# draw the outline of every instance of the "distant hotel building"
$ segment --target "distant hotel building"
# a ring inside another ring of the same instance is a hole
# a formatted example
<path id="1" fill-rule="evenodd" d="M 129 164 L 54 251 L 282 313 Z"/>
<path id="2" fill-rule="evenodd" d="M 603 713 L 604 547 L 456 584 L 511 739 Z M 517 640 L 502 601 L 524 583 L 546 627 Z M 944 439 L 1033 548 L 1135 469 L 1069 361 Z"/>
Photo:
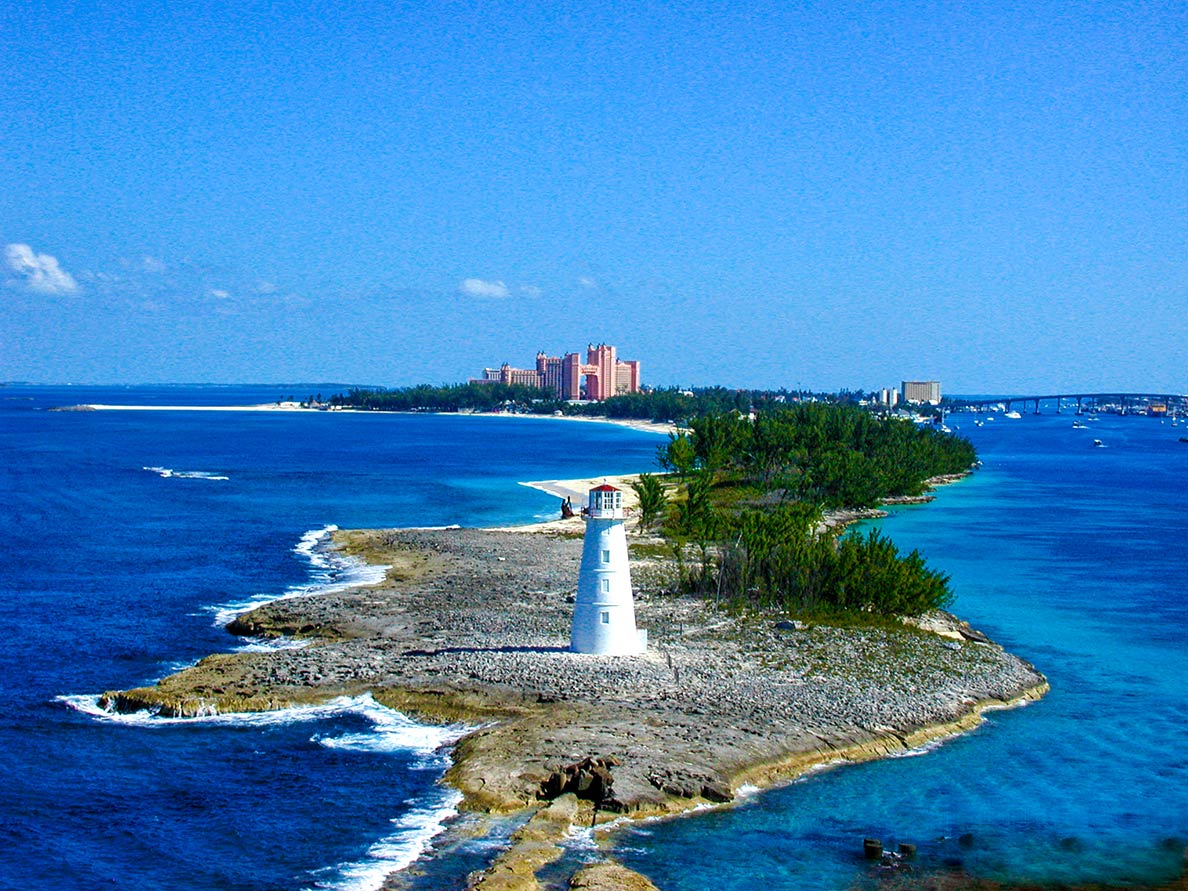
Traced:
<path id="1" fill-rule="evenodd" d="M 601 401 L 620 394 L 638 392 L 640 388 L 640 363 L 636 360 L 618 360 L 615 346 L 603 344 L 591 345 L 587 349 L 586 362 L 582 361 L 579 353 L 569 353 L 561 357 L 549 356 L 542 352 L 537 354 L 535 369 L 518 369 L 504 363 L 499 369 L 485 368 L 482 377 L 474 380 L 478 382 L 492 382 L 524 385 L 549 390 L 560 399 Z"/>
<path id="2" fill-rule="evenodd" d="M 903 381 L 901 389 L 903 401 L 907 403 L 926 403 L 937 405 L 941 402 L 940 381 Z"/>

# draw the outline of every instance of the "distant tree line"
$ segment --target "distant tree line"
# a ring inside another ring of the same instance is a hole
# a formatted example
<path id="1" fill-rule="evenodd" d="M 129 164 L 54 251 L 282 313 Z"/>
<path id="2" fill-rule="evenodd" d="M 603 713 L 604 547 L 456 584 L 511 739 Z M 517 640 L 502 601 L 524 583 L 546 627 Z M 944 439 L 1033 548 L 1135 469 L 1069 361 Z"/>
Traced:
<path id="1" fill-rule="evenodd" d="M 339 407 L 379 411 L 420 412 L 494 411 L 511 407 L 525 411 L 533 410 L 548 414 L 563 404 L 550 392 L 535 387 L 488 382 L 436 386 L 425 384 L 405 388 L 389 389 L 353 389 L 344 394 L 332 396 L 330 404 Z"/>
<path id="2" fill-rule="evenodd" d="M 425 384 L 397 389 L 354 389 L 329 399 L 330 405 L 381 411 L 481 411 L 508 410 L 527 413 L 552 414 L 646 420 L 684 424 L 691 418 L 730 411 L 748 412 L 778 407 L 786 402 L 809 394 L 794 394 L 787 391 L 740 390 L 712 387 L 689 390 L 674 388 L 654 389 L 616 396 L 600 402 L 572 403 L 558 399 L 552 391 L 523 385 L 506 385 L 494 382 L 470 382 L 463 384 L 433 386 Z M 812 398 L 830 399 L 823 395 Z"/>

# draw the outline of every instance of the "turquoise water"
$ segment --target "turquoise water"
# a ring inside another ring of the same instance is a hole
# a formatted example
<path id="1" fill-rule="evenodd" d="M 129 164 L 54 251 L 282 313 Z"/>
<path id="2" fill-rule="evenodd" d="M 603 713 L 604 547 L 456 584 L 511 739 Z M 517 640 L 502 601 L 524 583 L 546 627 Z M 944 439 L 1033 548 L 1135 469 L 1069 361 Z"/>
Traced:
<path id="1" fill-rule="evenodd" d="M 935 503 L 898 509 L 877 524 L 903 549 L 919 548 L 931 564 L 950 574 L 958 597 L 953 610 L 1046 673 L 1053 690 L 1044 700 L 1020 709 L 994 712 L 980 729 L 919 756 L 826 770 L 723 811 L 622 830 L 615 841 L 618 855 L 665 889 L 847 889 L 868 875 L 860 857 L 863 836 L 918 844 L 921 867 L 960 866 L 979 876 L 1044 881 L 1162 882 L 1179 873 L 1188 829 L 1188 444 L 1177 442 L 1188 430 L 1148 418 L 1107 416 L 1075 431 L 1067 414 L 973 424 L 973 417 L 951 418 L 977 445 L 985 466 L 970 478 L 938 491 Z"/>

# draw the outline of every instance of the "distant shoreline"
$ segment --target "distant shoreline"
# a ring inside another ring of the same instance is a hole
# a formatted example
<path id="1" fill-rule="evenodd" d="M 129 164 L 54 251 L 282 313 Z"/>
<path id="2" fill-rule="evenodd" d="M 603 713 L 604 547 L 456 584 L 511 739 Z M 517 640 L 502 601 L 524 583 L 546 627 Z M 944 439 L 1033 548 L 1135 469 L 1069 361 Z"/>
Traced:
<path id="1" fill-rule="evenodd" d="M 285 402 L 250 405 L 136 405 L 114 404 L 84 404 L 54 409 L 58 411 L 190 411 L 213 412 L 320 412 L 324 411 L 345 412 L 358 412 L 354 409 L 317 409 L 304 406 L 298 402 Z"/>

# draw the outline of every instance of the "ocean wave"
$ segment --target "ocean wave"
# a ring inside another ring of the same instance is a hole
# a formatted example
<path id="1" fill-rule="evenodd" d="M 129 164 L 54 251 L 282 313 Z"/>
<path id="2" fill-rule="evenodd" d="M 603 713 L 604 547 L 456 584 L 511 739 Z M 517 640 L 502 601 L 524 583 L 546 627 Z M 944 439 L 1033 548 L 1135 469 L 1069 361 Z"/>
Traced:
<path id="1" fill-rule="evenodd" d="M 437 787 L 429 800 L 421 803 L 405 814 L 392 820 L 393 829 L 389 835 L 373 844 L 362 859 L 319 870 L 312 888 L 339 891 L 377 891 L 383 887 L 387 877 L 408 867 L 427 851 L 433 839 L 444 831 L 447 820 L 457 815 L 457 807 L 463 796 L 453 788 Z"/>
<path id="2" fill-rule="evenodd" d="M 356 697 L 338 697 L 320 705 L 298 706 L 273 711 L 200 714 L 192 717 L 169 717 L 146 711 L 123 713 L 103 707 L 99 694 L 71 694 L 54 697 L 60 702 L 75 710 L 101 720 L 129 726 L 154 727 L 210 725 L 215 726 L 273 726 L 322 721 L 350 714 L 356 714 L 368 717 L 381 709 L 395 715 L 366 694 Z M 443 734 L 442 739 L 448 741 L 450 734 Z"/>
<path id="3" fill-rule="evenodd" d="M 79 712 L 99 720 L 133 728 L 165 728 L 181 726 L 263 727 L 322 722 L 350 715 L 364 718 L 372 725 L 369 731 L 322 738 L 315 734 L 310 740 L 326 747 L 384 754 L 414 755 L 425 767 L 444 768 L 444 748 L 458 739 L 467 729 L 457 725 L 448 727 L 420 725 L 401 713 L 379 704 L 370 694 L 337 698 L 321 705 L 295 707 L 269 712 L 218 714 L 184 718 L 163 717 L 146 711 L 124 714 L 102 708 L 98 694 L 57 696 L 55 700 Z M 406 802 L 411 809 L 391 821 L 392 830 L 370 846 L 362 859 L 316 870 L 314 888 L 341 891 L 379 891 L 388 876 L 409 866 L 427 850 L 432 840 L 443 831 L 447 820 L 456 815 L 462 795 L 454 789 L 437 786 L 425 798 Z"/>
<path id="4" fill-rule="evenodd" d="M 436 755 L 441 748 L 456 741 L 469 729 L 459 725 L 440 726 L 418 724 L 403 714 L 380 704 L 369 694 L 338 697 L 321 704 L 258 712 L 213 713 L 188 717 L 169 717 L 146 711 L 123 713 L 103 707 L 100 694 L 68 694 L 55 697 L 57 701 L 76 711 L 106 722 L 138 727 L 199 726 L 231 726 L 260 727 L 315 723 L 351 715 L 366 719 L 372 725 L 369 731 L 325 738 L 314 735 L 310 740 L 332 748 L 347 748 L 384 754 L 409 753 L 421 756 Z M 371 745 L 365 743 L 369 736 L 375 737 Z M 336 743 L 348 739 L 353 741 L 340 745 Z"/>
<path id="5" fill-rule="evenodd" d="M 228 476 L 208 471 L 182 471 L 156 466 L 142 466 L 143 470 L 155 473 L 164 478 L 199 479 L 213 481 L 225 481 L 230 479 Z"/>
<path id="6" fill-rule="evenodd" d="M 243 613 L 277 601 L 299 597 L 334 593 L 356 587 L 372 586 L 381 583 L 386 577 L 388 566 L 369 564 L 359 558 L 342 554 L 330 547 L 331 536 L 339 528 L 333 524 L 305 532 L 292 550 L 309 563 L 309 579 L 306 583 L 291 586 L 279 595 L 273 593 L 259 594 L 246 600 L 208 608 L 214 615 L 214 623 L 221 628 Z M 255 641 L 248 646 L 276 648 L 276 643 Z"/>
<path id="7" fill-rule="evenodd" d="M 440 751 L 443 745 L 456 741 L 465 731 L 457 726 L 437 726 L 420 724 L 410 719 L 402 713 L 382 706 L 368 696 L 360 699 L 360 708 L 363 714 L 371 723 L 369 731 L 362 733 L 348 733 L 333 737 L 314 737 L 314 741 L 328 748 L 352 751 L 378 753 L 382 754 L 400 751 L 413 751 L 425 756 Z"/>

